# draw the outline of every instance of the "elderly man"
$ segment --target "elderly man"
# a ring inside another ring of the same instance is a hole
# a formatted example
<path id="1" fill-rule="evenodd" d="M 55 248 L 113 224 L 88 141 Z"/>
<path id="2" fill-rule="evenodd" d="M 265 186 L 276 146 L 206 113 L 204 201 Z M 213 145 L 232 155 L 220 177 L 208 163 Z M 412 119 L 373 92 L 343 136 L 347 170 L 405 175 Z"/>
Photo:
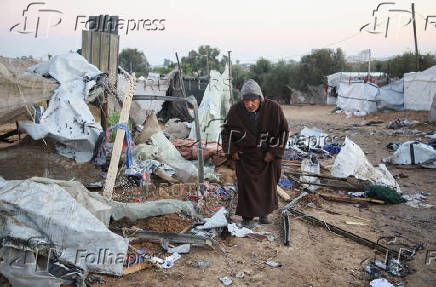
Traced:
<path id="1" fill-rule="evenodd" d="M 243 225 L 250 226 L 254 217 L 259 217 L 259 221 L 264 224 L 270 224 L 271 220 L 268 215 L 278 207 L 277 192 L 277 186 L 281 173 L 280 166 L 289 132 L 288 125 L 280 105 L 273 101 L 264 98 L 259 85 L 254 80 L 250 79 L 243 86 L 241 90 L 242 100 L 231 107 L 228 113 L 222 132 L 223 148 L 227 157 L 234 160 L 238 182 L 238 200 L 236 214 L 243 217 Z"/>

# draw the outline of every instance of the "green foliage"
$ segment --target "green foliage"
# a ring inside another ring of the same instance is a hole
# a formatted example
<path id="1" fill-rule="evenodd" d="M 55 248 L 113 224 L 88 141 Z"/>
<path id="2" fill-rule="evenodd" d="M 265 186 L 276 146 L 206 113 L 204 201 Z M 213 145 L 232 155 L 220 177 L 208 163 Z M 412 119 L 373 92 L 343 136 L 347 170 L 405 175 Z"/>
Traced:
<path id="1" fill-rule="evenodd" d="M 119 112 L 115 112 L 111 114 L 108 119 L 108 127 L 110 127 L 118 123 L 119 122 L 120 114 Z M 111 131 L 109 135 L 109 142 L 114 142 L 115 140 L 117 130 L 115 129 Z M 129 130 L 132 130 L 133 124 L 133 123 L 129 118 L 128 126 Z"/>
<path id="2" fill-rule="evenodd" d="M 207 67 L 209 64 L 209 71 L 214 70 L 218 71 L 223 72 L 227 61 L 227 56 L 223 55 L 219 61 L 218 57 L 220 54 L 220 50 L 216 48 L 213 48 L 208 45 L 202 45 L 196 50 L 191 50 L 187 56 L 181 58 L 181 64 L 183 71 L 185 75 L 192 75 L 196 73 L 200 76 L 207 75 Z"/>
<path id="3" fill-rule="evenodd" d="M 147 75 L 151 68 L 143 52 L 136 49 L 123 49 L 119 56 L 119 63 L 122 68 L 130 73 L 135 72 L 136 77 L 145 76 Z"/>

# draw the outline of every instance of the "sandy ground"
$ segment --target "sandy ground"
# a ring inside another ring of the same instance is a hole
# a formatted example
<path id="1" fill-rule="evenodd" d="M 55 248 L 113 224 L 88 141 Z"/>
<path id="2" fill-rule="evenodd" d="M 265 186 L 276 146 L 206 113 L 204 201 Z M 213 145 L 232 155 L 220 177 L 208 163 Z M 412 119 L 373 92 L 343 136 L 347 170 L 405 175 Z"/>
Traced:
<path id="1" fill-rule="evenodd" d="M 234 286 L 370 286 L 367 274 L 362 271 L 364 265 L 375 256 L 373 250 L 330 232 L 324 228 L 314 226 L 291 217 L 291 244 L 288 248 L 282 245 L 279 211 L 274 211 L 273 216 L 273 224 L 265 226 L 257 230 L 271 232 L 276 238 L 273 242 L 242 238 L 217 239 L 218 243 L 213 249 L 202 247 L 193 247 L 190 253 L 182 256 L 171 269 L 164 271 L 155 268 L 151 268 L 119 278 L 104 275 L 105 284 L 95 286 L 224 286 L 218 279 L 228 275 L 233 281 Z M 394 236 L 397 240 L 388 246 L 396 250 L 401 245 L 411 246 L 424 242 L 426 249 L 418 252 L 408 264 L 414 272 L 404 278 L 385 276 L 393 283 L 405 282 L 407 286 L 436 286 L 436 259 L 426 265 L 426 252 L 436 249 L 436 215 L 435 208 L 414 208 L 404 204 L 396 205 L 376 205 L 358 206 L 348 203 L 338 203 L 314 198 L 299 205 L 299 210 L 371 240 L 376 240 L 383 236 Z M 369 160 L 374 164 L 381 163 L 381 159 L 392 153 L 385 146 L 391 142 L 400 142 L 419 138 L 415 135 L 394 135 L 392 130 L 384 128 L 385 124 L 391 120 L 408 116 L 410 120 L 418 120 L 422 123 L 411 127 L 424 131 L 436 130 L 436 127 L 426 124 L 427 112 L 380 112 L 361 118 L 347 118 L 342 114 L 328 114 L 334 107 L 306 106 L 293 107 L 287 106 L 283 108 L 293 133 L 300 131 L 303 126 L 316 127 L 331 135 L 348 136 L 364 150 Z M 12 172 L 13 158 L 25 160 L 30 148 L 20 149 L 18 145 L 4 149 L 0 149 L 0 174 L 8 178 L 23 178 L 33 175 L 44 175 L 44 171 L 57 177 L 69 179 L 89 175 L 83 179 L 90 182 L 98 178 L 98 172 L 91 176 L 85 165 L 80 165 L 81 172 L 77 172 L 77 166 L 48 152 L 38 152 L 53 160 L 45 162 L 43 156 L 38 156 L 35 146 L 32 156 L 41 159 L 34 169 L 14 167 Z M 426 203 L 436 205 L 436 196 L 434 187 L 436 182 L 436 171 L 410 167 L 405 168 L 387 166 L 393 175 L 403 174 L 408 177 L 398 179 L 402 191 L 406 194 L 422 191 L 429 194 Z M 360 123 L 370 121 L 384 121 L 379 127 L 352 127 L 352 123 Z M 209 261 L 211 265 L 206 268 L 192 267 L 192 261 Z M 281 263 L 281 267 L 273 268 L 264 264 L 268 259 Z M 289 190 L 290 197 L 298 196 L 297 191 Z M 363 225 L 348 225 L 346 221 L 358 222 Z M 244 278 L 235 278 L 237 273 L 244 273 Z M 280 200 L 279 206 L 286 204 Z M 377 254 L 378 258 L 382 259 L 383 255 Z M 227 178 L 231 178 L 231 174 L 226 174 Z M 135 243 L 136 248 L 142 247 Z"/>

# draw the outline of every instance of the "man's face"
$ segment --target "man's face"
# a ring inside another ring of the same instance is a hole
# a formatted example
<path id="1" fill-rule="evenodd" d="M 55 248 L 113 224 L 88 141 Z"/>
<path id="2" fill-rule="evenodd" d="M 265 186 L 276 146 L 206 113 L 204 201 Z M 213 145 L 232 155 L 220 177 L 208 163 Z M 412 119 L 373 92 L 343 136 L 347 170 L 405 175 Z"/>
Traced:
<path id="1" fill-rule="evenodd" d="M 249 112 L 255 112 L 258 108 L 260 104 L 260 97 L 256 99 L 247 99 L 243 100 L 244 105 Z"/>

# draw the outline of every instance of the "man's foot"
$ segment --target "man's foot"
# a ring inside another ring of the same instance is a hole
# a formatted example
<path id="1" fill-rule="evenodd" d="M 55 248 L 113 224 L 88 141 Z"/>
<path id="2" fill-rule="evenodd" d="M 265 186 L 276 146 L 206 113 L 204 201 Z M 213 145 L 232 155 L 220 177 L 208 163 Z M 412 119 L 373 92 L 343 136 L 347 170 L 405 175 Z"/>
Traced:
<path id="1" fill-rule="evenodd" d="M 263 216 L 259 217 L 259 222 L 262 224 L 271 224 L 272 222 L 271 218 L 267 215 L 265 216 Z"/>
<path id="2" fill-rule="evenodd" d="M 243 221 L 241 223 L 242 226 L 247 228 L 251 228 L 253 224 L 253 222 L 252 218 L 248 217 L 243 217 Z"/>

